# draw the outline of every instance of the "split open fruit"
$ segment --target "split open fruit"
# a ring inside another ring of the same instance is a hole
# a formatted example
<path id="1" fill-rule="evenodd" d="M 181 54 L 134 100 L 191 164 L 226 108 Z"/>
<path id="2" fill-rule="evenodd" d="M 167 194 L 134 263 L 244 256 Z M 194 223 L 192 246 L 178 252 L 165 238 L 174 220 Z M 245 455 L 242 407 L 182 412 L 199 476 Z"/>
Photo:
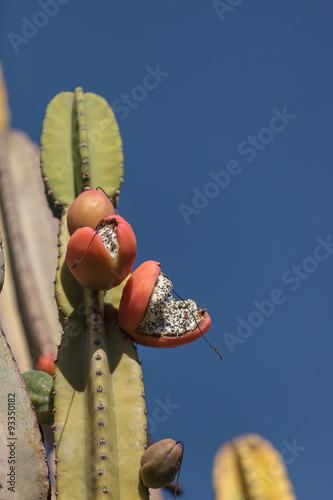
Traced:
<path id="1" fill-rule="evenodd" d="M 199 338 L 207 332 L 211 324 L 211 319 L 205 310 L 198 308 L 193 300 L 175 300 L 171 294 L 173 283 L 161 272 L 160 263 L 153 261 L 146 261 L 135 270 L 125 285 L 119 307 L 119 326 L 134 339 L 137 344 L 152 347 L 169 348 L 187 344 Z"/>
<path id="2" fill-rule="evenodd" d="M 70 238 L 67 246 L 66 261 L 69 268 L 76 279 L 83 287 L 95 290 L 104 290 L 112 288 L 120 284 L 128 275 L 132 270 L 136 256 L 136 240 L 134 232 L 129 223 L 121 217 L 117 215 L 112 215 L 100 221 L 95 230 L 90 227 L 82 227 L 76 230 Z"/>
<path id="3" fill-rule="evenodd" d="M 80 194 L 74 201 L 69 208 L 67 215 L 67 225 L 70 236 L 80 227 L 85 226 L 95 228 L 102 219 L 115 214 L 115 210 L 111 201 L 105 193 L 99 190 L 89 190 Z"/>

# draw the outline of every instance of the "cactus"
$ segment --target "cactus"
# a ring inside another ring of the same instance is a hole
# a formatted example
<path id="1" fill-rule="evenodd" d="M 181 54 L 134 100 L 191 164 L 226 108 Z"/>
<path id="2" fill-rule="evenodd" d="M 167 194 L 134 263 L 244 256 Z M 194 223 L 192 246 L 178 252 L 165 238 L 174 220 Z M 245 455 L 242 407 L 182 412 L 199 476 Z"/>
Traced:
<path id="1" fill-rule="evenodd" d="M 235 439 L 221 448 L 215 458 L 213 474 L 213 481 L 216 494 L 216 500 L 296 500 L 290 483 L 286 474 L 286 469 L 279 454 L 268 441 L 256 435 L 247 435 Z"/>
<path id="2" fill-rule="evenodd" d="M 52 300 L 52 275 L 56 259 L 56 237 L 57 227 L 48 210 L 42 191 L 42 183 L 37 169 L 38 161 L 38 154 L 36 146 L 21 132 L 10 132 L 6 139 L 6 160 L 0 163 L 1 184 L 0 189 L 1 203 L 8 251 L 21 314 L 25 328 L 28 333 L 30 346 L 35 348 L 39 352 L 52 351 L 59 335 L 59 330 L 55 321 L 56 315 L 56 307 Z M 38 218 L 30 217 L 33 212 L 38 213 Z M 41 240 L 49 250 L 45 253 Z"/>
<path id="3" fill-rule="evenodd" d="M 59 330 L 55 321 L 56 315 L 56 307 L 52 298 L 52 285 L 57 254 L 56 245 L 57 224 L 48 208 L 43 191 L 43 184 L 39 170 L 39 155 L 38 148 L 24 133 L 10 130 L 7 95 L 0 67 L 0 182 L 1 224 L 4 229 L 3 233 L 6 262 L 6 284 L 0 299 L 0 308 L 2 319 L 5 317 L 9 326 L 7 334 L 8 340 L 12 347 L 19 366 L 24 370 L 32 368 L 31 351 L 34 358 L 43 352 L 55 353 L 54 347 L 59 334 Z M 46 246 L 49 252 L 44 252 Z M 38 217 L 32 215 L 38 213 Z"/>
<path id="4" fill-rule="evenodd" d="M 79 213 L 86 208 L 84 194 L 102 187 L 109 199 L 101 219 L 117 220 L 112 210 L 117 204 L 123 180 L 123 161 L 122 146 L 117 123 L 111 109 L 103 98 L 78 88 L 73 92 L 61 92 L 48 105 L 43 123 L 40 153 L 40 164 L 44 186 L 37 174 L 37 150 L 25 134 L 9 130 L 9 114 L 4 86 L 0 84 L 0 192 L 3 223 L 5 228 L 6 282 L 0 301 L 0 314 L 5 314 L 1 300 L 13 304 L 7 323 L 15 334 L 10 341 L 19 358 L 19 365 L 29 372 L 24 374 L 24 383 L 4 341 L 0 345 L 0 376 L 5 391 L 10 383 L 20 395 L 20 415 L 33 429 L 34 436 L 32 450 L 20 435 L 20 448 L 25 449 L 26 464 L 17 484 L 19 491 L 30 491 L 24 498 L 47 499 L 49 495 L 45 457 L 32 405 L 41 425 L 52 425 L 55 459 L 48 464 L 56 479 L 55 492 L 58 499 L 89 499 L 135 500 L 162 499 L 162 493 L 148 488 L 167 485 L 178 472 L 183 453 L 177 443 L 169 439 L 147 448 L 147 424 L 143 378 L 134 340 L 152 347 L 176 347 L 202 336 L 210 326 L 210 319 L 205 310 L 197 308 L 193 301 L 183 301 L 176 307 L 170 296 L 171 281 L 162 273 L 157 284 L 157 275 L 142 301 L 142 294 L 133 291 L 131 277 L 127 276 L 132 264 L 121 277 L 120 284 L 105 291 L 108 286 L 95 284 L 91 290 L 80 285 L 65 262 L 70 234 L 66 223 L 69 209 L 77 203 Z M 224 448 L 215 463 L 214 482 L 218 500 L 262 499 L 272 500 L 278 497 L 287 500 L 294 499 L 289 483 L 282 472 L 262 495 L 253 479 L 273 455 L 267 443 L 251 437 L 236 440 Z M 169 303 L 168 324 L 172 332 L 164 330 L 165 320 L 152 323 L 149 315 L 155 314 L 155 300 L 160 298 L 160 286 L 163 291 L 163 300 Z M 172 331 L 173 306 L 184 320 L 179 331 Z M 57 357 L 54 376 L 32 369 L 36 365 L 51 372 L 49 360 Z M 139 322 L 134 314 L 136 296 L 141 297 Z M 77 221 L 69 224 L 71 233 L 75 234 Z M 95 223 L 83 223 L 92 226 L 90 233 L 95 239 Z M 117 313 L 123 295 L 121 322 Z M 0 288 L 4 268 L 0 260 Z M 55 302 L 51 301 L 53 283 Z M 11 322 L 13 318 L 21 318 L 16 324 Z M 28 217 L 37 212 L 39 217 Z M 29 184 L 29 193 L 23 188 Z M 84 266 L 90 266 L 88 257 Z M 47 201 L 55 217 L 49 211 Z M 2 415 L 0 422 L 5 425 Z"/>
<path id="5" fill-rule="evenodd" d="M 48 471 L 45 448 L 44 449 L 35 414 L 24 383 L 4 335 L 0 330 L 0 413 L 1 417 L 0 436 L 0 498 L 24 498 L 28 500 L 43 500 L 49 497 L 50 487 L 48 479 Z M 30 485 L 28 490 L 26 484 Z"/>
<path id="6" fill-rule="evenodd" d="M 5 270 L 4 255 L 3 250 L 2 239 L 2 235 L 0 231 L 0 292 L 2 291 L 4 282 Z"/>
<path id="7" fill-rule="evenodd" d="M 69 271 L 65 258 L 69 238 L 65 213 L 62 217 L 59 238 L 59 257 L 55 288 L 60 317 L 64 331 L 55 371 L 54 398 L 57 493 L 59 498 L 105 498 L 107 492 L 112 499 L 148 499 L 148 489 L 143 486 L 138 474 L 140 462 L 146 443 L 146 415 L 142 374 L 133 341 L 125 336 L 117 324 L 117 311 L 123 284 L 105 293 L 83 289 Z M 93 131 L 88 128 L 89 123 L 98 130 L 107 119 L 112 136 L 111 145 L 103 146 L 108 154 L 117 151 L 117 170 L 121 162 L 119 158 L 120 140 L 118 134 L 114 134 L 115 126 L 110 127 L 110 119 L 114 123 L 112 112 L 101 99 L 91 94 L 83 94 L 81 89 L 77 89 L 75 95 L 68 93 L 58 95 L 48 106 L 42 134 L 42 169 L 48 194 L 53 196 L 54 203 L 66 209 L 82 189 L 89 187 L 96 188 L 98 183 L 105 187 L 107 194 L 115 200 L 121 181 L 115 183 L 113 169 L 111 179 L 104 167 L 99 171 L 101 152 L 97 152 L 89 140 Z M 78 142 L 71 146 L 71 157 L 75 158 L 78 143 L 84 153 L 66 169 L 66 184 L 64 194 L 63 183 L 59 187 L 55 165 L 66 161 L 53 152 L 52 161 L 49 156 L 58 135 L 55 123 L 62 129 L 63 120 L 71 130 L 79 128 Z M 92 103 L 99 103 L 100 115 L 92 108 Z M 73 113 L 74 103 L 78 113 Z M 73 123 L 68 125 L 73 116 Z"/>
<path id="8" fill-rule="evenodd" d="M 23 378 L 27 387 L 28 392 L 34 408 L 39 424 L 49 425 L 53 423 L 53 416 L 52 412 L 53 404 L 52 398 L 53 386 L 53 378 L 49 374 L 39 370 L 32 370 L 23 374 Z"/>
<path id="9" fill-rule="evenodd" d="M 48 105 L 43 124 L 41 139 L 41 165 L 46 191 L 50 205 L 56 215 L 61 218 L 63 208 L 68 208 L 77 196 L 85 190 L 102 186 L 116 206 L 123 180 L 123 162 L 122 145 L 116 120 L 110 107 L 104 99 L 92 93 L 84 93 L 80 87 L 73 92 L 64 92 L 57 95 Z"/>
<path id="10" fill-rule="evenodd" d="M 8 103 L 7 91 L 5 86 L 2 69 L 1 64 L 0 65 L 0 134 L 4 133 L 9 127 L 10 115 Z"/>

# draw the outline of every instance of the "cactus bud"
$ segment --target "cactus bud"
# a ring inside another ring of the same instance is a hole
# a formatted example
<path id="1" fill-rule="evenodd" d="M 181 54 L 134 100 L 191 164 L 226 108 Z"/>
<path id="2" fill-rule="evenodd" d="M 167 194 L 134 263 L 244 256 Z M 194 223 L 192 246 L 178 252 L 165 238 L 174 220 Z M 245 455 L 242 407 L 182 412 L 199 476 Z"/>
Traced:
<path id="1" fill-rule="evenodd" d="M 54 375 L 55 365 L 54 356 L 50 353 L 45 353 L 40 355 L 36 363 L 36 370 L 43 371 L 51 375 L 52 376 Z"/>
<path id="2" fill-rule="evenodd" d="M 175 347 L 189 343 L 197 339 L 206 333 L 210 327 L 211 321 L 209 316 L 204 309 L 199 309 L 193 300 L 177 301 L 170 294 L 174 284 L 161 272 L 160 264 L 154 261 L 147 261 L 140 265 L 134 272 L 127 282 L 124 288 L 119 308 L 119 326 L 139 344 L 151 347 L 159 347 L 164 348 Z"/>
<path id="3" fill-rule="evenodd" d="M 101 220 L 107 217 L 116 214 L 112 203 L 106 194 L 98 190 L 90 190 L 82 193 L 76 198 L 69 208 L 67 216 L 67 225 L 69 234 L 72 235 L 78 227 L 86 226 L 94 229 Z"/>
<path id="4" fill-rule="evenodd" d="M 53 423 L 53 419 L 52 410 L 53 406 L 52 402 L 53 380 L 52 376 L 42 371 L 32 370 L 23 374 L 23 377 L 28 390 L 29 395 L 35 410 L 38 422 L 40 424 L 48 425 Z"/>
<path id="5" fill-rule="evenodd" d="M 115 215 L 106 218 L 101 221 L 96 228 L 96 231 L 89 227 L 83 227 L 76 230 L 70 238 L 68 243 L 66 257 L 67 264 L 73 275 L 82 286 L 94 290 L 104 290 L 112 288 L 120 284 L 128 275 L 131 271 L 136 257 L 136 239 L 132 228 L 122 217 Z"/>
<path id="6" fill-rule="evenodd" d="M 183 456 L 183 448 L 172 439 L 164 439 L 148 447 L 142 456 L 141 461 L 140 476 L 145 486 L 149 488 L 161 488 L 171 483 L 175 477 L 180 468 Z"/>

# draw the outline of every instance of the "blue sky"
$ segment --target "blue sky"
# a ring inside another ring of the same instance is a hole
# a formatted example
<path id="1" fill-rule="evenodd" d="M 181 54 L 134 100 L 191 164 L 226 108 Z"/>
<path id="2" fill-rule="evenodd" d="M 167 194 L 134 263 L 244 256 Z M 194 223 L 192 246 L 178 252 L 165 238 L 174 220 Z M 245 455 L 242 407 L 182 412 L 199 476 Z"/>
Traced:
<path id="1" fill-rule="evenodd" d="M 230 8 L 223 13 L 212 1 L 126 2 L 59 0 L 41 17 L 43 1 L 3 2 L 0 8 L 0 51 L 10 95 L 13 127 L 23 129 L 38 143 L 44 111 L 50 98 L 62 90 L 73 90 L 77 86 L 102 95 L 114 106 L 123 140 L 125 159 L 125 181 L 118 210 L 135 229 L 138 242 L 137 265 L 148 259 L 161 261 L 163 271 L 174 281 L 175 291 L 207 308 L 213 323 L 207 338 L 224 354 L 222 363 L 202 339 L 190 345 L 170 350 L 139 349 L 143 364 L 151 429 L 155 440 L 171 437 L 186 443 L 181 479 L 187 500 L 212 499 L 211 472 L 214 454 L 222 443 L 250 431 L 268 439 L 282 452 L 286 442 L 303 448 L 287 467 L 299 500 L 332 499 L 332 432 L 331 363 L 333 318 L 332 297 L 333 252 L 332 193 L 332 66 L 329 54 L 333 43 L 331 1 L 226 1 Z M 160 404 L 172 404 L 158 423 L 152 416 Z"/>

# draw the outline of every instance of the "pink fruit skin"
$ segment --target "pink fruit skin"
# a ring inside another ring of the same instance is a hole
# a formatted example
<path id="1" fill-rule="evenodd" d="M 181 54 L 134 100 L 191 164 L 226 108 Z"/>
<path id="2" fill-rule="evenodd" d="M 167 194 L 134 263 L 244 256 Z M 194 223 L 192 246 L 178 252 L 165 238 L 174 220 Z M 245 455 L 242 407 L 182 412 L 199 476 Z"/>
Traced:
<path id="1" fill-rule="evenodd" d="M 67 216 L 67 225 L 70 236 L 80 227 L 85 226 L 95 229 L 97 225 L 102 219 L 115 214 L 113 205 L 109 198 L 101 191 L 97 190 L 90 190 L 82 193 L 76 198 L 69 208 Z"/>
<path id="2" fill-rule="evenodd" d="M 141 333 L 137 331 L 131 334 L 130 334 L 134 341 L 138 344 L 144 346 L 158 348 L 173 348 L 184 345 L 188 344 L 200 338 L 207 332 L 211 325 L 211 319 L 209 315 L 205 312 L 202 322 L 199 323 L 200 331 L 198 327 L 197 329 L 187 333 L 180 333 L 178 337 L 172 336 L 153 336 Z"/>
<path id="3" fill-rule="evenodd" d="M 119 245 L 119 249 L 117 261 L 113 259 L 104 246 L 101 238 L 91 227 L 85 227 L 77 229 L 70 238 L 68 243 L 66 257 L 67 264 L 72 273 L 81 285 L 86 288 L 94 290 L 104 290 L 112 288 L 120 284 L 128 275 L 132 270 L 136 256 L 136 239 L 132 228 L 121 216 L 113 215 L 106 218 L 105 220 L 110 220 L 115 219 L 118 224 L 116 231 Z M 71 268 L 78 262 L 74 269 Z"/>
<path id="4" fill-rule="evenodd" d="M 126 333 L 130 334 L 134 333 L 138 326 L 143 320 L 154 287 L 161 270 L 159 263 L 154 261 L 146 261 L 135 270 L 127 282 L 123 292 L 119 308 L 119 323 L 121 327 Z"/>

